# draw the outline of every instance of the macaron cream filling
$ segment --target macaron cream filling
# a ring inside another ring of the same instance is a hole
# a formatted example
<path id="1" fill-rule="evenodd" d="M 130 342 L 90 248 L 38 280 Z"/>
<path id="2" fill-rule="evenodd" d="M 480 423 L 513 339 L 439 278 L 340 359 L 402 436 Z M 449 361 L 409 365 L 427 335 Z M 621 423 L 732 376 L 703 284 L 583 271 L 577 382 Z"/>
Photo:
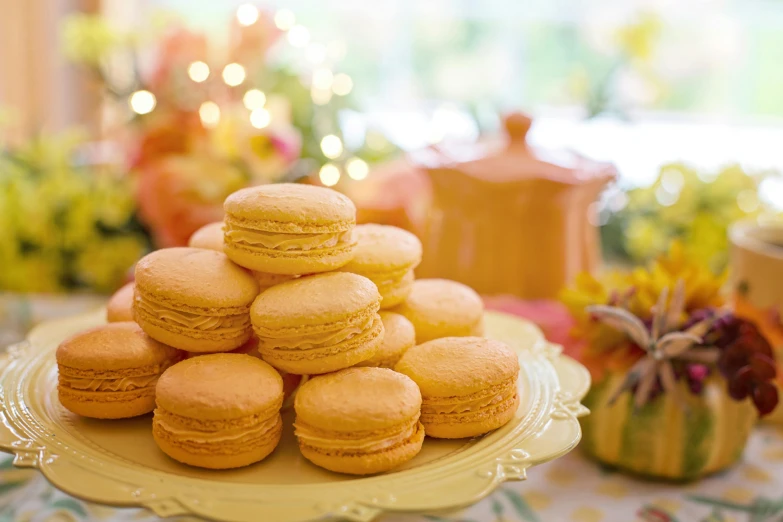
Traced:
<path id="1" fill-rule="evenodd" d="M 351 339 L 371 329 L 377 319 L 377 314 L 370 315 L 359 324 L 350 325 L 339 330 L 308 335 L 302 335 L 295 337 L 282 338 L 266 337 L 259 337 L 259 349 L 268 350 L 299 350 L 318 349 L 338 344 Z"/>
<path id="2" fill-rule="evenodd" d="M 337 451 L 341 453 L 372 453 L 387 450 L 406 443 L 423 428 L 419 422 L 419 414 L 411 420 L 388 430 L 380 431 L 340 433 L 332 431 L 318 430 L 299 420 L 294 423 L 295 434 L 301 444 L 306 445 L 315 450 L 332 451 Z"/>
<path id="3" fill-rule="evenodd" d="M 140 368 L 112 371 L 88 371 L 71 368 L 58 364 L 58 383 L 61 387 L 80 391 L 103 392 L 122 392 L 148 388 L 154 388 L 160 375 L 169 367 L 181 359 L 177 357 L 159 364 Z"/>
<path id="4" fill-rule="evenodd" d="M 218 317 L 201 315 L 177 310 L 154 302 L 137 291 L 135 298 L 137 308 L 150 315 L 164 322 L 188 329 L 203 331 L 237 334 L 246 331 L 250 324 L 249 314 L 241 314 Z"/>
<path id="5" fill-rule="evenodd" d="M 88 379 L 70 378 L 66 376 L 60 376 L 59 381 L 60 386 L 77 390 L 97 392 L 101 391 L 112 392 L 118 392 L 131 391 L 144 388 L 154 387 L 160 375 L 149 375 L 151 376 L 128 377 L 116 379 Z"/>
<path id="6" fill-rule="evenodd" d="M 333 248 L 352 243 L 352 230 L 339 232 L 294 234 L 255 230 L 239 226 L 229 221 L 226 225 L 225 238 L 237 245 L 241 245 L 251 250 L 258 249 L 289 251 L 306 251 Z"/>
<path id="7" fill-rule="evenodd" d="M 281 419 L 278 413 L 264 420 L 257 421 L 249 426 L 242 426 L 206 431 L 180 425 L 169 416 L 160 413 L 160 410 L 156 410 L 154 421 L 158 428 L 175 436 L 178 441 L 186 441 L 198 444 L 203 444 L 233 442 L 262 438 L 280 424 Z"/>
<path id="8" fill-rule="evenodd" d="M 508 400 L 512 400 L 517 393 L 516 379 L 509 379 L 507 382 L 468 396 L 444 397 L 423 397 L 422 406 L 422 415 L 459 414 L 477 412 L 486 409 L 490 409 L 499 404 Z"/>

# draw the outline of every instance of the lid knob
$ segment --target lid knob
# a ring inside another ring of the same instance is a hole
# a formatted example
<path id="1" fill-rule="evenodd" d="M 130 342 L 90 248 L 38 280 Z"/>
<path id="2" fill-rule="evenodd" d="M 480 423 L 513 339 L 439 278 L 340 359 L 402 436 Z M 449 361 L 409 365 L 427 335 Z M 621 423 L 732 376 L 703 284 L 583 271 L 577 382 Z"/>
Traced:
<path id="1" fill-rule="evenodd" d="M 510 113 L 505 119 L 504 123 L 507 133 L 510 139 L 510 145 L 522 145 L 524 146 L 527 133 L 531 127 L 532 121 L 530 117 L 520 112 Z"/>

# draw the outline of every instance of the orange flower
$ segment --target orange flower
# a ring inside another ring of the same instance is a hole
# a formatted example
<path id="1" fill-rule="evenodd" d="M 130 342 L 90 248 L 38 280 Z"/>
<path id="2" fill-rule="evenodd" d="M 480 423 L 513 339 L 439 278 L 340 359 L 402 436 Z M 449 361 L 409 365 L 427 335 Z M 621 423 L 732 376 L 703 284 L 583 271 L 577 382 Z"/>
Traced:
<path id="1" fill-rule="evenodd" d="M 155 242 L 158 247 L 185 246 L 191 234 L 203 225 L 223 219 L 223 201 L 231 193 L 246 185 L 246 180 L 241 171 L 229 163 L 194 155 L 188 156 L 171 156 L 148 165 L 139 172 L 138 187 L 138 197 L 140 217 L 151 230 Z"/>

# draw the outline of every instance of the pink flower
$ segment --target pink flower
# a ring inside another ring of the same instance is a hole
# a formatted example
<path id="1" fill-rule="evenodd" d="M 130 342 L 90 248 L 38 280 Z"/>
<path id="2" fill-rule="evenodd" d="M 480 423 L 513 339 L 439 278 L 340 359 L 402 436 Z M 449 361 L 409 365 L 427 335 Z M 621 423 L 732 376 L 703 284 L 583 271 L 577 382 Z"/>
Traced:
<path id="1" fill-rule="evenodd" d="M 566 354 L 579 359 L 584 344 L 570 335 L 571 330 L 576 324 L 573 318 L 564 305 L 556 301 L 544 300 L 529 301 L 508 295 L 484 296 L 484 302 L 487 309 L 506 313 L 526 319 L 536 324 L 542 331 L 547 339 L 551 342 L 562 345 Z"/>

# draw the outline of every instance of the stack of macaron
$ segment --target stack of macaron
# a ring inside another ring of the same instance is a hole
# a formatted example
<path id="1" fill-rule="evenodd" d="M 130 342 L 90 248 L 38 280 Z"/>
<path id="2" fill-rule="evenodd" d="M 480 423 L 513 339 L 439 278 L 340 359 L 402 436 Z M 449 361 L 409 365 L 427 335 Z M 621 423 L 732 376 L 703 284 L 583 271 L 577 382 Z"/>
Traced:
<path id="1" fill-rule="evenodd" d="M 106 309 L 109 324 L 84 332 L 62 343 L 57 352 L 60 403 L 75 414 L 98 418 L 127 418 L 153 412 L 152 435 L 163 453 L 180 462 L 205 468 L 224 469 L 249 465 L 264 459 L 278 444 L 283 428 L 280 412 L 292 396 L 295 413 L 294 432 L 303 456 L 317 466 L 341 473 L 370 474 L 390 470 L 413 458 L 421 449 L 425 437 L 444 438 L 475 437 L 493 430 L 514 419 L 519 403 L 516 381 L 519 369 L 516 353 L 500 342 L 483 339 L 483 302 L 472 289 L 451 280 L 415 280 L 414 270 L 421 260 L 421 244 L 413 234 L 395 227 L 370 224 L 356 226 L 356 209 L 348 198 L 332 189 L 300 184 L 279 184 L 242 189 L 225 199 L 225 221 L 208 225 L 192 235 L 188 247 L 160 249 L 138 261 L 134 281 L 115 293 Z"/>

